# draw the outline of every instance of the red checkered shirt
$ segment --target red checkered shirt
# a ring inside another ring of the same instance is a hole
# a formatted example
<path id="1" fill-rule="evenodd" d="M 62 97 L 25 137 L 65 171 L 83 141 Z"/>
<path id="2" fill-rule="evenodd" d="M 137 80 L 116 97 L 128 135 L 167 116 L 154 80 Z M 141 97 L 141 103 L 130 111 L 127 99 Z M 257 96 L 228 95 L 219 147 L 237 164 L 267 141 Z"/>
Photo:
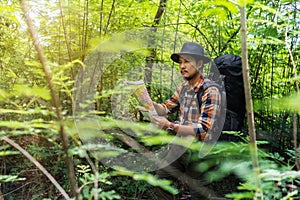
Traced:
<path id="1" fill-rule="evenodd" d="M 201 76 L 198 82 L 193 86 L 189 85 L 188 81 L 181 84 L 176 90 L 172 97 L 164 103 L 162 104 L 166 109 L 168 113 L 172 113 L 180 110 L 180 124 L 185 125 L 190 125 L 194 127 L 194 130 L 198 139 L 202 139 L 203 140 L 208 131 L 212 126 L 215 120 L 218 116 L 220 107 L 221 96 L 217 87 L 212 86 L 207 88 L 203 93 L 202 98 L 202 104 L 200 110 L 197 97 L 197 93 L 204 82 L 204 78 Z M 205 81 L 209 81 L 207 78 Z"/>

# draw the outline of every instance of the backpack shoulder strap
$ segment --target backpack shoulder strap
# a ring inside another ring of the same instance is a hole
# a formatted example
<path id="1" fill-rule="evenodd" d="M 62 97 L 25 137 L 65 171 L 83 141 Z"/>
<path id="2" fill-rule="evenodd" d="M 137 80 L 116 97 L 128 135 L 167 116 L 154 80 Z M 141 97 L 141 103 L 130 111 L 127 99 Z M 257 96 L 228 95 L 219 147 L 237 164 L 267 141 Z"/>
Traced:
<path id="1" fill-rule="evenodd" d="M 226 106 L 226 93 L 222 87 L 217 83 L 213 81 L 209 81 L 205 80 L 204 81 L 203 85 L 199 88 L 199 90 L 197 94 L 197 97 L 199 105 L 199 109 L 201 109 L 202 103 L 202 97 L 205 90 L 210 87 L 214 87 L 218 88 L 221 98 L 220 107 L 219 116 L 214 123 L 212 128 L 208 130 L 208 134 L 209 136 L 207 140 L 210 143 L 214 143 L 217 141 L 221 134 L 225 120 Z"/>
<path id="2" fill-rule="evenodd" d="M 209 81 L 206 79 L 204 79 L 204 82 L 199 89 L 197 93 L 197 97 L 199 105 L 199 107 L 200 109 L 203 102 L 202 101 L 202 97 L 205 90 L 210 87 L 214 87 L 218 88 L 218 89 L 220 93 L 222 92 L 221 87 L 219 84 L 213 81 Z"/>

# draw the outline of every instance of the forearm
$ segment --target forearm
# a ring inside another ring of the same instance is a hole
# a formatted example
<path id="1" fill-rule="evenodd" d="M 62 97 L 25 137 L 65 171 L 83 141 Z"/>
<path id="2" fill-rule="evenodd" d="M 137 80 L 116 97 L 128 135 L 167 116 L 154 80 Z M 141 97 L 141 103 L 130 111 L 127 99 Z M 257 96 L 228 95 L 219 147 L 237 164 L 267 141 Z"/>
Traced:
<path id="1" fill-rule="evenodd" d="M 174 130 L 177 136 L 196 136 L 196 134 L 195 134 L 193 126 L 187 125 L 183 125 L 175 124 L 174 126 Z"/>
<path id="2" fill-rule="evenodd" d="M 194 126 L 190 125 L 183 125 L 175 124 L 174 127 L 174 134 L 175 134 L 180 137 L 191 136 L 195 137 L 203 141 L 204 139 L 205 141 L 205 137 L 207 133 L 207 132 L 204 131 L 204 132 L 196 134 Z"/>
<path id="3" fill-rule="evenodd" d="M 153 102 L 154 107 L 156 111 L 159 116 L 166 116 L 167 114 L 165 107 L 160 104 L 159 104 L 155 102 Z"/>
<path id="4" fill-rule="evenodd" d="M 195 132 L 195 127 L 192 125 L 185 125 L 175 124 L 169 121 L 164 117 L 153 117 L 152 116 L 151 121 L 155 124 L 160 128 L 164 130 L 168 130 L 169 128 L 173 129 L 172 134 L 177 136 L 180 137 L 190 136 L 195 137 L 197 136 Z M 203 140 L 206 134 L 206 132 L 202 132 L 198 137 L 202 139 Z M 200 136 L 201 134 L 201 138 Z"/>

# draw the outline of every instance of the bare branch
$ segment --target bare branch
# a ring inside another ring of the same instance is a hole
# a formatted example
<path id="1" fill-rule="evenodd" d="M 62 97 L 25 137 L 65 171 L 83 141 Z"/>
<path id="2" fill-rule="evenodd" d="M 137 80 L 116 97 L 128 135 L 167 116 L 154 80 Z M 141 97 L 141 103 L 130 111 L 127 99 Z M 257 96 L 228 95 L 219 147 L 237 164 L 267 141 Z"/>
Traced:
<path id="1" fill-rule="evenodd" d="M 238 28 L 231 36 L 226 42 L 223 46 L 223 47 L 220 52 L 224 52 L 226 49 L 228 45 L 237 35 L 240 31 L 241 26 L 238 27 Z"/>
<path id="2" fill-rule="evenodd" d="M 6 136 L 2 136 L 1 139 L 5 141 L 18 150 L 26 157 L 41 171 L 42 171 L 45 176 L 51 181 L 64 197 L 66 199 L 70 199 L 70 198 L 63 188 L 60 185 L 55 179 L 40 163 L 33 157 L 24 149 L 19 145 L 10 139 Z"/>

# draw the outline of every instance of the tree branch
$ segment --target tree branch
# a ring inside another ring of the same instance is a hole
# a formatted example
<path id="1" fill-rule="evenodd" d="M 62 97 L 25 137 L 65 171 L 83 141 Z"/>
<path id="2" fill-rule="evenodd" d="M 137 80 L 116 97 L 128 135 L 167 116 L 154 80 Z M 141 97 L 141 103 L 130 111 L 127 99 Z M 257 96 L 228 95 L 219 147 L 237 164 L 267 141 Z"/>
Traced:
<path id="1" fill-rule="evenodd" d="M 51 181 L 64 197 L 66 199 L 70 199 L 70 198 L 63 188 L 60 185 L 55 179 L 40 163 L 33 157 L 24 149 L 19 145 L 10 139 L 6 136 L 2 136 L 1 139 L 5 141 L 12 146 L 18 150 L 34 164 L 39 170 L 43 172 L 46 177 Z M 1 195 L 0 198 L 1 200 Z"/>
<path id="2" fill-rule="evenodd" d="M 206 36 L 200 29 L 198 26 L 199 25 L 196 25 L 188 24 L 197 30 L 200 34 L 201 35 L 202 35 L 206 42 L 211 48 L 213 52 L 217 53 L 215 47 L 214 46 L 209 40 Z"/>
<path id="3" fill-rule="evenodd" d="M 233 38 L 237 36 L 237 35 L 240 31 L 241 26 L 238 27 L 238 28 L 231 36 L 226 42 L 223 46 L 223 47 L 220 52 L 221 53 L 225 51 L 228 45 L 233 39 Z"/>
<path id="4" fill-rule="evenodd" d="M 109 23 L 110 25 L 110 21 L 114 8 L 115 4 L 115 0 L 113 0 L 112 3 L 110 12 L 108 18 L 104 32 L 104 35 L 106 35 L 108 29 Z"/>

